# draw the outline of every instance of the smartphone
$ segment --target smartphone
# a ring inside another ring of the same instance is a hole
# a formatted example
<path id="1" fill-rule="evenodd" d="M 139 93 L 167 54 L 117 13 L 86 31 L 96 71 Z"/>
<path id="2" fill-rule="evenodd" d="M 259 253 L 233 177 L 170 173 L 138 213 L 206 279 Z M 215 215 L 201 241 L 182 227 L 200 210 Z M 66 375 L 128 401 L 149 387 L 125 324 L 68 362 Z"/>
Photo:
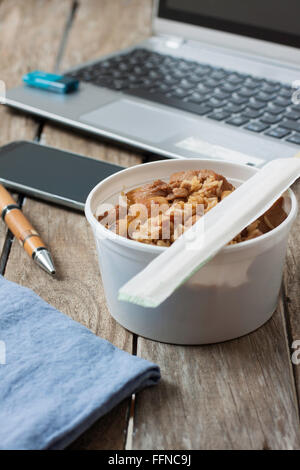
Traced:
<path id="1" fill-rule="evenodd" d="M 86 199 L 92 188 L 103 179 L 125 168 L 108 162 L 97 160 L 36 143 L 27 141 L 16 141 L 0 148 L 0 181 L 5 187 L 34 197 L 66 206 L 76 209 L 83 210 Z"/>

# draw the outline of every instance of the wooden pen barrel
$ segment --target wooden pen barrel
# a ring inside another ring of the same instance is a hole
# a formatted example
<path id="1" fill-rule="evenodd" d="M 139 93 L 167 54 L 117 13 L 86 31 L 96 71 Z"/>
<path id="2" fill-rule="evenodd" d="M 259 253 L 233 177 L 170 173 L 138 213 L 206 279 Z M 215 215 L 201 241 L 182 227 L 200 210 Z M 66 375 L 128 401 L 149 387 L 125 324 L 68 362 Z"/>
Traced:
<path id="1" fill-rule="evenodd" d="M 31 257 L 37 248 L 44 247 L 45 249 L 45 245 L 34 228 L 33 227 L 23 214 L 16 202 L 4 187 L 0 184 L 0 213 L 3 219 L 9 228 L 13 233 L 25 250 Z"/>

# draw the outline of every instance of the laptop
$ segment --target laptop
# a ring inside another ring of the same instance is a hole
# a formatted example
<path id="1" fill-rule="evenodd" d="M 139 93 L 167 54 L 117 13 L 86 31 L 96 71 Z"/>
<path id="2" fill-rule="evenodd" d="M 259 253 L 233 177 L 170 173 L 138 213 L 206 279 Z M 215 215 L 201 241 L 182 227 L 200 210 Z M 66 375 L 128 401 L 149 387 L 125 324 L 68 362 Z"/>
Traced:
<path id="1" fill-rule="evenodd" d="M 62 96 L 24 86 L 7 91 L 7 105 L 145 151 L 171 158 L 194 158 L 205 157 L 218 158 L 259 166 L 274 158 L 293 156 L 300 151 L 300 102 L 299 98 L 300 62 L 300 0 L 222 0 L 162 0 L 156 2 L 154 8 L 152 37 L 135 46 L 81 65 L 64 73 L 80 79 L 80 88 L 78 92 Z"/>

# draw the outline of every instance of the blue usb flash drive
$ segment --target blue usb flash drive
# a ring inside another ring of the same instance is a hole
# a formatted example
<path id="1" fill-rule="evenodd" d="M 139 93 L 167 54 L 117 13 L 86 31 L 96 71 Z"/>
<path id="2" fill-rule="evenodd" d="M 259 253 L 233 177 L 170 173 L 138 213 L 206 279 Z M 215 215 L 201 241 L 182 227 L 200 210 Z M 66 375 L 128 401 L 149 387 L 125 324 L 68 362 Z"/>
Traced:
<path id="1" fill-rule="evenodd" d="M 23 76 L 23 80 L 26 85 L 37 88 L 43 89 L 49 91 L 63 94 L 73 92 L 77 90 L 79 85 L 79 80 L 67 76 L 61 75 L 42 72 L 37 70 L 29 73 Z"/>

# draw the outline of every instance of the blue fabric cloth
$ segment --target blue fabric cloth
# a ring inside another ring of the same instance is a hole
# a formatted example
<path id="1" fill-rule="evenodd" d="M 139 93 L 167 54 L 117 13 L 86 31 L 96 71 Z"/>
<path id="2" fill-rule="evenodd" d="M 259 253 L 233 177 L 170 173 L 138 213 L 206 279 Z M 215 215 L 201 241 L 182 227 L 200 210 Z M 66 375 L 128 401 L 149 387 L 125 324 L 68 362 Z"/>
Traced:
<path id="1" fill-rule="evenodd" d="M 107 341 L 96 336 L 86 328 L 55 309 L 45 302 L 32 291 L 0 277 L 0 449 L 62 449 L 75 439 L 100 417 L 110 410 L 125 398 L 147 386 L 156 384 L 160 377 L 159 367 L 154 364 L 120 350 Z"/>

